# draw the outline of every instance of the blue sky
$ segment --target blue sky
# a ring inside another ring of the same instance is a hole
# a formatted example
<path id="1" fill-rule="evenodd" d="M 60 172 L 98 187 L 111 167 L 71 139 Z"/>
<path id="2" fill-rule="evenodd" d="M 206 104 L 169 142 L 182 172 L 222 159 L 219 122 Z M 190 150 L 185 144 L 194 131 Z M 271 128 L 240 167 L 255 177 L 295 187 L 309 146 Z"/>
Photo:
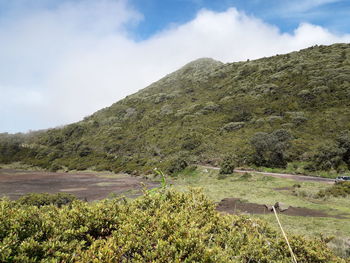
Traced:
<path id="1" fill-rule="evenodd" d="M 350 18 L 350 1 L 346 0 L 303 1 L 295 0 L 287 1 L 289 0 L 162 0 L 134 0 L 130 2 L 139 10 L 143 10 L 144 20 L 137 28 L 136 35 L 141 38 L 146 38 L 152 35 L 154 32 L 162 30 L 164 27 L 173 23 L 183 23 L 192 20 L 199 10 L 204 8 L 219 12 L 225 11 L 232 6 L 248 14 L 259 18 L 267 22 L 278 26 L 281 31 L 286 32 L 292 32 L 301 22 L 306 22 L 323 26 L 337 32 L 349 32 Z"/>
<path id="2" fill-rule="evenodd" d="M 344 0 L 211 0 L 32 0 L 0 0 L 0 132 L 21 132 L 58 126 L 76 121 L 146 86 L 194 59 L 201 57 L 210 57 L 225 62 L 231 62 L 290 52 L 318 44 L 330 44 L 338 42 L 350 43 L 350 0 Z"/>

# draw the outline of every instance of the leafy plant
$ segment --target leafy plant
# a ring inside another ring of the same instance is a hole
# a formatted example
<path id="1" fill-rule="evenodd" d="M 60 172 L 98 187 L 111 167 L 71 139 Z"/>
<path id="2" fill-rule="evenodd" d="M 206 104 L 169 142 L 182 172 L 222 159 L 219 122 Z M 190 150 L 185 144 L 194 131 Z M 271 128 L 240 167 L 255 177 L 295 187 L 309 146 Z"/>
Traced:
<path id="1" fill-rule="evenodd" d="M 89 203 L 76 200 L 69 205 L 59 208 L 55 206 L 32 206 L 24 205 L 0 198 L 0 262 L 226 262 L 259 262 L 263 263 L 274 262 L 290 262 L 290 256 L 282 235 L 268 227 L 264 221 L 255 220 L 242 216 L 232 216 L 219 214 L 215 209 L 215 204 L 207 199 L 199 190 L 193 190 L 185 193 L 168 190 L 163 193 L 156 193 L 152 195 L 146 195 L 130 202 L 116 199 Z M 344 261 L 333 254 L 321 240 L 308 240 L 300 236 L 288 235 L 290 244 L 299 262 L 307 262 L 324 263 L 328 262 L 343 263 Z"/>
<path id="2" fill-rule="evenodd" d="M 290 145 L 289 142 L 291 138 L 290 134 L 287 130 L 283 129 L 279 129 L 269 133 L 259 132 L 254 134 L 253 138 L 251 140 L 251 144 L 256 152 L 253 155 L 253 161 L 256 165 L 260 166 L 273 167 L 281 167 L 285 168 L 287 164 L 287 154 L 286 152 Z"/>
<path id="3" fill-rule="evenodd" d="M 221 165 L 220 169 L 219 174 L 223 175 L 224 174 L 232 174 L 234 172 L 235 166 L 235 161 L 233 156 L 231 155 L 227 156 L 226 156 L 222 162 Z"/>

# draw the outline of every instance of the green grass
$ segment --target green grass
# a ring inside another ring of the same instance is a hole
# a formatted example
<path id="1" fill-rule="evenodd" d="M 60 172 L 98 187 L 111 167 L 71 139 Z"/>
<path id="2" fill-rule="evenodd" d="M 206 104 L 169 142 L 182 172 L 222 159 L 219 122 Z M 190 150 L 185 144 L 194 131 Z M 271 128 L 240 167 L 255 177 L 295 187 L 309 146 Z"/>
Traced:
<path id="1" fill-rule="evenodd" d="M 289 162 L 286 168 L 275 168 L 263 167 L 259 167 L 253 166 L 254 170 L 264 172 L 280 173 L 297 174 L 327 178 L 335 178 L 340 175 L 337 171 L 332 170 L 328 171 L 318 171 L 312 172 L 308 171 L 303 167 L 308 163 L 306 162 L 299 162 L 295 161 L 295 162 Z M 350 176 L 350 172 L 347 171 L 340 174 L 346 176 Z"/>
<path id="2" fill-rule="evenodd" d="M 43 168 L 36 166 L 26 164 L 22 162 L 14 162 L 10 163 L 1 163 L 0 165 L 0 169 L 9 169 L 24 170 L 35 171 L 44 170 Z"/>
<path id="3" fill-rule="evenodd" d="M 314 198 L 317 192 L 330 186 L 329 184 L 314 182 L 301 182 L 290 179 L 278 178 L 255 174 L 251 177 L 236 173 L 228 176 L 223 179 L 219 179 L 218 171 L 211 169 L 201 167 L 189 174 L 185 171 L 186 175 L 180 174 L 174 182 L 174 188 L 184 191 L 190 187 L 199 187 L 203 188 L 205 193 L 213 200 L 218 202 L 224 198 L 231 197 L 240 198 L 248 202 L 273 205 L 278 201 L 294 207 L 303 207 L 312 209 L 321 210 L 331 215 L 349 214 L 348 219 L 309 217 L 305 217 L 281 215 L 281 220 L 287 231 L 298 234 L 303 234 L 307 236 L 320 236 L 320 234 L 328 236 L 336 236 L 340 238 L 350 238 L 350 228 L 348 223 L 350 219 L 350 198 L 336 198 L 332 197 L 323 199 Z M 269 214 L 267 215 L 253 215 L 251 216 L 266 219 L 274 227 L 278 227 L 273 215 Z M 275 188 L 281 188 L 290 186 L 291 190 L 276 191 Z M 300 185 L 300 188 L 292 188 L 296 183 Z"/>

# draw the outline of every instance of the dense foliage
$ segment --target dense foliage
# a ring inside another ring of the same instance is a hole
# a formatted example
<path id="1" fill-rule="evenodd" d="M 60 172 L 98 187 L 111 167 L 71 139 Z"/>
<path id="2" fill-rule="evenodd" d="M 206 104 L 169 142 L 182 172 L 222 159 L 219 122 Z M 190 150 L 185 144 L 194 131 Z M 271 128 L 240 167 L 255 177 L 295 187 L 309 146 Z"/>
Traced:
<path id="1" fill-rule="evenodd" d="M 288 131 L 283 129 L 278 129 L 269 134 L 263 132 L 259 132 L 254 135 L 251 141 L 251 143 L 255 151 L 253 155 L 253 163 L 258 166 L 275 167 L 280 167 L 284 168 L 287 164 L 286 152 L 289 147 L 289 141 L 291 137 Z"/>
<path id="2" fill-rule="evenodd" d="M 107 170 L 133 172 L 137 170 L 146 171 L 161 164 L 162 170 L 177 170 L 187 163 L 196 162 L 220 163 L 225 155 L 234 154 L 238 157 L 237 165 L 246 164 L 274 167 L 285 167 L 287 163 L 292 161 L 308 163 L 308 170 L 331 170 L 348 171 L 350 163 L 350 137 L 347 132 L 350 128 L 350 44 L 336 44 L 331 46 L 315 46 L 298 52 L 250 61 L 224 64 L 210 59 L 202 59 L 192 62 L 175 72 L 133 95 L 129 96 L 107 108 L 101 110 L 79 122 L 63 127 L 26 135 L 0 135 L 0 162 L 8 162 L 16 160 L 54 170 L 63 168 L 80 170 L 88 168 L 99 170 Z M 188 159 L 177 163 L 169 160 L 179 160 L 183 155 Z M 289 137 L 278 137 L 281 132 Z"/>
<path id="3" fill-rule="evenodd" d="M 229 156 L 225 156 L 220 166 L 221 166 L 219 173 L 220 174 L 232 174 L 234 172 L 235 166 L 235 160 L 234 156 L 233 156 L 227 155 Z"/>
<path id="4" fill-rule="evenodd" d="M 161 190 L 144 196 L 129 203 L 122 199 L 106 200 L 93 203 L 82 202 L 77 200 L 68 205 L 60 207 L 52 205 L 36 206 L 26 205 L 4 199 L 0 199 L 0 262 L 223 262 L 227 263 L 232 262 L 291 262 L 289 251 L 283 238 L 280 234 L 270 229 L 264 222 L 250 219 L 246 217 L 221 215 L 215 210 L 215 205 L 202 194 L 195 190 L 185 193 L 177 192 L 170 190 Z M 321 240 L 307 240 L 300 236 L 290 236 L 290 242 L 299 263 L 308 262 L 318 263 L 325 262 L 346 262 L 333 254 Z"/>
<path id="5" fill-rule="evenodd" d="M 310 169 L 328 170 L 332 169 L 339 170 L 343 170 L 350 167 L 350 131 L 344 131 L 339 134 L 336 138 L 335 142 L 330 144 L 323 144 L 318 148 L 316 153 L 313 157 L 313 161 L 310 165 Z"/>

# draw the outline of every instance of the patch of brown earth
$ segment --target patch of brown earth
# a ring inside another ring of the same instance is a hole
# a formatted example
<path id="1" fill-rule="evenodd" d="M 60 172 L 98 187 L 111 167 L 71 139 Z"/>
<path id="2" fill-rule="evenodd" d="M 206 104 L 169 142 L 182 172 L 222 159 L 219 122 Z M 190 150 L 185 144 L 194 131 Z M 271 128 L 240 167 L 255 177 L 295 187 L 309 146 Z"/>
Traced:
<path id="1" fill-rule="evenodd" d="M 9 198 L 14 200 L 27 193 L 53 193 L 64 192 L 73 194 L 79 198 L 91 201 L 105 198 L 111 193 L 128 195 L 129 191 L 133 191 L 133 195 L 140 194 L 143 187 L 141 183 L 145 184 L 147 188 L 153 188 L 160 184 L 143 178 L 127 176 L 127 175 L 118 178 L 97 176 L 90 173 L 79 173 L 75 174 L 69 173 L 58 173 L 39 171 L 26 171 L 7 169 L 0 169 L 0 196 L 8 196 Z"/>
<path id="2" fill-rule="evenodd" d="M 222 200 L 217 204 L 217 210 L 221 212 L 225 212 L 231 214 L 240 214 L 244 213 L 253 214 L 269 214 L 274 212 L 270 209 L 269 209 L 264 205 L 253 203 L 244 202 L 237 198 L 226 198 Z M 289 208 L 284 211 L 279 211 L 279 213 L 292 216 L 318 217 L 329 217 L 343 219 L 349 219 L 341 215 L 330 215 L 322 211 L 306 208 L 295 207 L 289 206 Z"/>

